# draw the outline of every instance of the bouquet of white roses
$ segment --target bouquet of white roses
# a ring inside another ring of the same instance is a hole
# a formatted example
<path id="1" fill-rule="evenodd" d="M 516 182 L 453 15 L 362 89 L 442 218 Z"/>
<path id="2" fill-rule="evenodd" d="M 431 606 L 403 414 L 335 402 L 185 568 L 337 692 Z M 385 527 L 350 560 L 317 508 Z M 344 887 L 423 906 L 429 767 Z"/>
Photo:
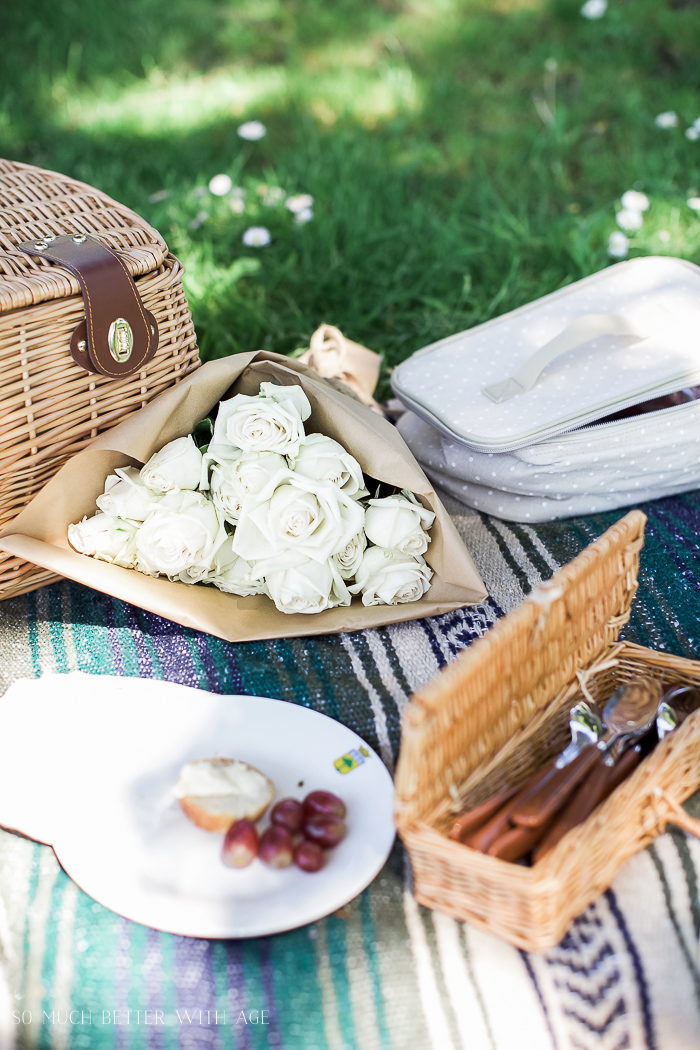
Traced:
<path id="1" fill-rule="evenodd" d="M 428 531 L 436 518 L 407 489 L 371 498 L 360 464 L 337 440 L 319 433 L 306 433 L 304 425 L 311 415 L 311 406 L 302 386 L 262 382 L 257 395 L 238 394 L 220 403 L 209 445 L 201 451 L 192 435 L 175 439 L 156 452 L 140 470 L 134 467 L 117 468 L 106 480 L 103 493 L 96 499 L 98 513 L 68 527 L 69 542 L 78 552 L 150 575 L 190 584 L 204 583 L 238 596 L 267 595 L 282 613 L 315 613 L 350 604 L 353 595 L 361 593 L 363 606 L 392 605 L 419 600 L 427 592 L 433 572 L 423 558 L 431 539 Z"/>
<path id="2" fill-rule="evenodd" d="M 235 355 L 206 363 L 93 442 L 67 462 L 13 521 L 0 530 L 0 550 L 180 624 L 234 642 L 359 630 L 444 613 L 484 599 L 486 590 L 453 521 L 395 427 L 340 386 L 318 376 L 306 363 L 262 351 Z"/>

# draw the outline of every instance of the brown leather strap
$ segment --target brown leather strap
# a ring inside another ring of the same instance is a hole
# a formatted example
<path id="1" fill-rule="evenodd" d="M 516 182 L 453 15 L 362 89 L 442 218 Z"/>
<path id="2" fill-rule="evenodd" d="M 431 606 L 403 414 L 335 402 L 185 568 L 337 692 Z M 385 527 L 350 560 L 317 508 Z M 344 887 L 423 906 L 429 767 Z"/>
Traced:
<path id="1" fill-rule="evenodd" d="M 78 278 L 83 292 L 86 319 L 76 327 L 71 340 L 71 353 L 75 361 L 86 370 L 114 378 L 126 377 L 140 370 L 154 355 L 158 346 L 158 327 L 154 316 L 144 307 L 134 281 L 118 254 L 91 235 L 75 234 L 24 242 L 18 246 L 27 254 L 48 259 L 66 268 Z"/>

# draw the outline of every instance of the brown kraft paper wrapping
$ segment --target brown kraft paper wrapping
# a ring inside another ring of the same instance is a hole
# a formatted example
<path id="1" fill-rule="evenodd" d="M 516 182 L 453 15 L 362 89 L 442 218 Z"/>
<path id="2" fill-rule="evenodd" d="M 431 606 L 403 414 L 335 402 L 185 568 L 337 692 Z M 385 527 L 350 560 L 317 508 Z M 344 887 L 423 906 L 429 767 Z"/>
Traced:
<path id="1" fill-rule="evenodd" d="M 205 364 L 193 374 L 93 442 L 87 449 L 73 457 L 0 534 L 0 547 L 17 556 L 181 624 L 233 642 L 349 631 L 441 614 L 482 601 L 488 595 L 471 558 L 448 515 L 423 472 L 396 429 L 364 404 L 336 389 L 301 363 L 275 354 L 260 352 L 235 355 Z M 428 593 L 418 602 L 364 607 L 357 596 L 349 607 L 339 607 L 316 614 L 284 614 L 265 596 L 236 597 L 209 586 L 175 583 L 78 554 L 68 545 L 67 526 L 97 512 L 95 501 L 116 466 L 141 465 L 172 439 L 191 433 L 196 423 L 211 413 L 219 401 L 238 393 L 257 395 L 261 382 L 302 385 L 313 410 L 305 425 L 307 432 L 321 432 L 339 441 L 356 457 L 366 475 L 412 492 L 437 515 L 430 531 L 432 541 L 424 558 L 435 572 Z"/>

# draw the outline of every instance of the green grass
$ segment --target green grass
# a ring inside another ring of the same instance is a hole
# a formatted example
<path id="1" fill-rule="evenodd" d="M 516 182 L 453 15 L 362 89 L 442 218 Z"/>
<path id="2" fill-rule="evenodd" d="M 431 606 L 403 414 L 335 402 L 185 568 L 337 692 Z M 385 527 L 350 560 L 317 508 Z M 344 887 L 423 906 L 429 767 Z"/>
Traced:
<path id="1" fill-rule="evenodd" d="M 591 23 L 579 15 L 580 0 L 145 0 L 30 0 L 3 10 L 0 79 L 0 155 L 66 172 L 93 184 L 132 207 L 158 227 L 187 267 L 186 285 L 204 357 L 260 348 L 287 353 L 305 345 L 316 326 L 324 320 L 383 354 L 387 369 L 426 343 L 487 319 L 608 265 L 606 246 L 622 191 L 642 188 L 653 201 L 629 254 L 672 254 L 700 262 L 700 217 L 685 201 L 700 191 L 700 142 L 687 141 L 683 130 L 700 115 L 700 5 L 697 0 L 612 0 L 605 18 Z M 262 185 L 314 195 L 314 220 L 298 228 L 284 205 L 267 206 L 256 189 Z M 222 171 L 246 190 L 246 211 L 241 216 L 205 189 L 211 177 Z M 249 225 L 267 225 L 273 237 L 269 247 L 244 248 L 241 235 Z M 269 131 L 258 144 L 241 141 L 235 128 L 249 118 L 262 120 Z M 675 109 L 680 126 L 664 131 L 654 125 L 656 113 Z M 197 229 L 189 225 L 202 210 L 209 216 Z M 150 201 L 162 189 L 167 199 Z"/>

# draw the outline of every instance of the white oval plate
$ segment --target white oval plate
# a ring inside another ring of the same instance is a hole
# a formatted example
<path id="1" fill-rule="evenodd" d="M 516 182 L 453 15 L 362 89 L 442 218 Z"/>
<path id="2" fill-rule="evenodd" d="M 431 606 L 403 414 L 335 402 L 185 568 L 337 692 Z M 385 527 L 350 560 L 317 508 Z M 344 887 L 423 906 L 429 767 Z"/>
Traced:
<path id="1" fill-rule="evenodd" d="M 394 838 L 392 778 L 375 752 L 348 728 L 326 716 L 298 705 L 260 697 L 221 695 L 155 680 L 72 673 L 16 682 L 0 701 L 0 824 L 51 845 L 65 870 L 89 896 L 128 919 L 168 932 L 206 938 L 252 937 L 285 931 L 319 919 L 351 900 L 371 882 L 388 857 Z M 229 869 L 221 861 L 222 836 L 200 830 L 186 819 L 171 792 L 182 764 L 190 759 L 215 755 L 235 757 L 258 767 L 275 782 L 277 797 L 303 797 L 313 789 L 327 789 L 341 796 L 347 805 L 348 836 L 332 853 L 325 869 L 311 875 L 293 867 L 273 871 L 257 859 L 247 869 Z M 349 771 L 341 774 L 334 763 L 354 751 Z"/>

